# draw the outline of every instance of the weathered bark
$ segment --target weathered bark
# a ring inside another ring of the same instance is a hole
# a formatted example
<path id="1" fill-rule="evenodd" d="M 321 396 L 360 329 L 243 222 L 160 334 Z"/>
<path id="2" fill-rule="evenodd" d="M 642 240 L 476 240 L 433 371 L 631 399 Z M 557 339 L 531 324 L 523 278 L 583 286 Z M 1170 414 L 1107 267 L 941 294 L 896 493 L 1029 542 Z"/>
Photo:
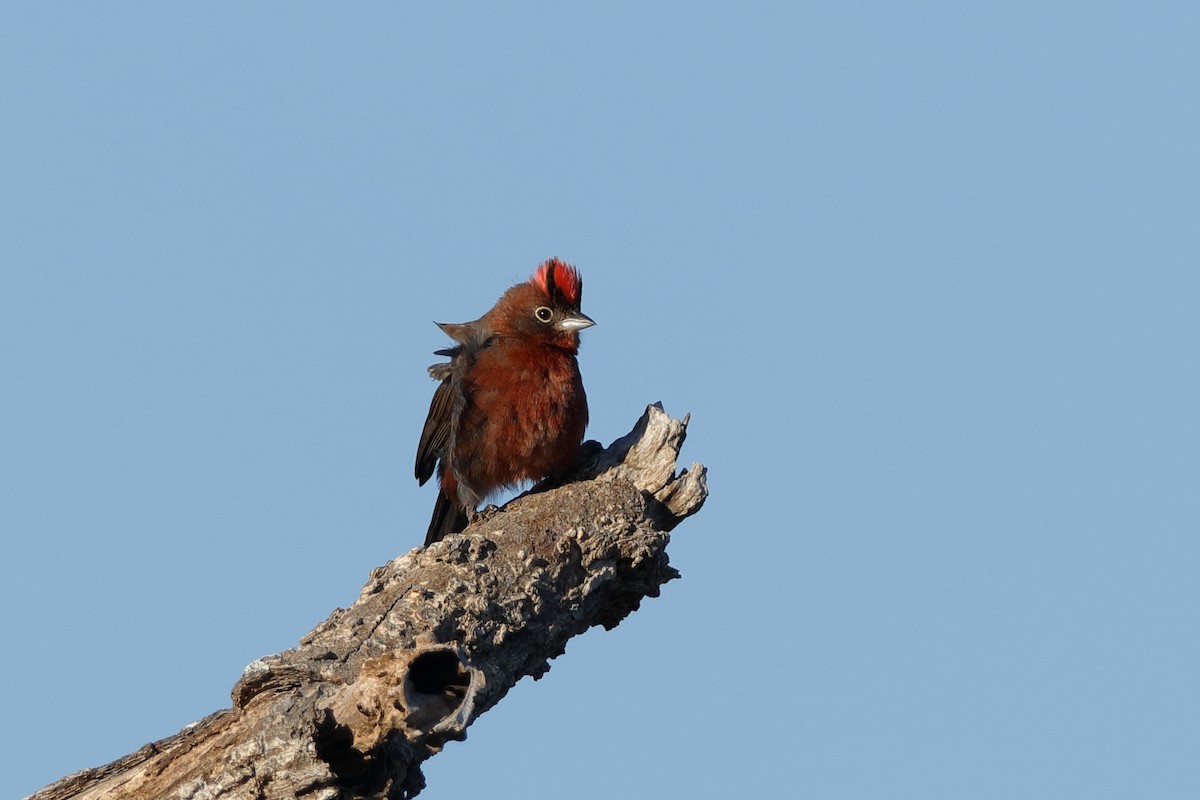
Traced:
<path id="1" fill-rule="evenodd" d="M 499 701 L 521 677 L 542 675 L 570 638 L 595 625 L 614 626 L 677 574 L 667 560 L 668 530 L 701 507 L 707 495 L 704 466 L 696 464 L 676 476 L 676 459 L 688 422 L 669 419 L 658 405 L 649 407 L 632 432 L 605 450 L 592 441 L 572 481 L 556 489 L 527 493 L 498 511 L 486 512 L 462 534 L 410 552 L 375 570 L 352 608 L 336 611 L 301 640 L 299 647 L 252 662 L 233 689 L 233 705 L 106 766 L 74 774 L 33 794 L 29 800 L 164 800 L 168 798 L 321 798 L 398 798 L 415 796 L 425 785 L 420 765 L 448 740 L 462 739 L 472 721 Z"/>

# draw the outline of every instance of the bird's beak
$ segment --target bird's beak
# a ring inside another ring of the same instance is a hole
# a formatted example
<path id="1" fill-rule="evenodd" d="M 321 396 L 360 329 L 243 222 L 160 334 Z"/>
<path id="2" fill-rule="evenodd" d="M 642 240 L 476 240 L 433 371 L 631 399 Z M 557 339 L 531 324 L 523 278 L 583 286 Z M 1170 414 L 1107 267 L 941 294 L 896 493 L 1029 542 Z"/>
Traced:
<path id="1" fill-rule="evenodd" d="M 569 332 L 579 331 L 595 325 L 595 322 L 587 316 L 581 313 L 574 313 L 569 316 L 564 317 L 558 322 L 557 327 L 561 330 Z"/>

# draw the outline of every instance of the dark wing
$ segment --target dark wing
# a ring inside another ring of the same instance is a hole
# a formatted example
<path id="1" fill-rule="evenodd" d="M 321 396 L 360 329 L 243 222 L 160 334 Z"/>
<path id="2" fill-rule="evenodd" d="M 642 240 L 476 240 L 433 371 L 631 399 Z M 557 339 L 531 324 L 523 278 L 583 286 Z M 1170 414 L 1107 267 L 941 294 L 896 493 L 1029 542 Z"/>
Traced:
<path id="1" fill-rule="evenodd" d="M 438 323 L 439 327 L 460 344 L 436 351 L 436 355 L 447 356 L 451 360 L 430 366 L 428 370 L 431 377 L 440 381 L 432 399 L 428 415 L 417 448 L 414 473 L 421 486 L 432 476 L 439 460 L 445 461 L 452 447 L 456 421 L 462 411 L 465 401 L 461 387 L 462 376 L 470 369 L 479 350 L 487 346 L 490 335 L 482 319 L 470 323 L 458 324 Z"/>
<path id="2" fill-rule="evenodd" d="M 438 351 L 438 355 L 451 355 L 451 362 L 432 365 L 428 370 L 431 376 L 441 381 L 434 393 L 418 445 L 416 456 L 414 474 L 421 486 L 432 476 L 438 460 L 445 454 L 450 435 L 453 412 L 453 391 L 452 387 L 455 368 L 455 362 L 459 359 L 461 348 L 456 347 L 448 350 Z"/>

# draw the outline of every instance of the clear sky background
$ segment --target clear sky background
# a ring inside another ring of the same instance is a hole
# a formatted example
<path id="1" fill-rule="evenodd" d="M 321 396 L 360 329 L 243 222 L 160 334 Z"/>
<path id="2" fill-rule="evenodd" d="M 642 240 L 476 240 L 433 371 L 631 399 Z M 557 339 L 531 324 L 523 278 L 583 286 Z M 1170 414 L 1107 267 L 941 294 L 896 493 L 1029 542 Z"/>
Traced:
<path id="1" fill-rule="evenodd" d="M 586 279 L 582 367 L 593 413 L 589 436 L 610 443 L 654 400 L 693 420 L 682 460 L 709 466 L 711 500 L 675 532 L 669 555 L 684 575 L 615 630 L 577 638 L 541 682 L 526 681 L 427 766 L 428 797 L 1174 798 L 1200 796 L 1200 320 L 1200 13 L 1194 3 L 547 4 L 7 3 L 0 7 L 0 588 L 5 706 L 0 797 L 22 796 L 70 772 L 110 761 L 222 707 L 247 662 L 291 646 L 333 609 L 351 604 L 371 569 L 421 543 L 434 495 L 411 479 L 413 453 L 433 386 L 423 371 L 446 340 L 431 322 L 471 320 L 551 254 L 577 263 Z"/>

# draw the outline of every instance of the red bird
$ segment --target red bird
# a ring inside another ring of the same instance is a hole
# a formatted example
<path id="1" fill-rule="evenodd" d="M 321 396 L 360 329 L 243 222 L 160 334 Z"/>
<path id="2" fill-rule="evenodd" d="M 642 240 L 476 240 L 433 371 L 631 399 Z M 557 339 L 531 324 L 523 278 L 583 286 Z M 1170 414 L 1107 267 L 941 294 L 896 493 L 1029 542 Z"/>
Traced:
<path id="1" fill-rule="evenodd" d="M 470 323 L 437 325 L 458 344 L 435 352 L 451 359 L 429 367 L 430 376 L 441 382 L 435 391 L 417 449 L 414 474 L 422 486 L 437 469 L 440 489 L 426 537 L 426 546 L 465 528 L 480 502 L 495 490 L 545 478 L 561 478 L 574 463 L 588 420 L 587 402 L 576 357 L 580 331 L 595 323 L 580 311 L 582 279 L 574 267 L 553 257 L 538 267 L 528 282 L 512 286 L 483 317 Z"/>

